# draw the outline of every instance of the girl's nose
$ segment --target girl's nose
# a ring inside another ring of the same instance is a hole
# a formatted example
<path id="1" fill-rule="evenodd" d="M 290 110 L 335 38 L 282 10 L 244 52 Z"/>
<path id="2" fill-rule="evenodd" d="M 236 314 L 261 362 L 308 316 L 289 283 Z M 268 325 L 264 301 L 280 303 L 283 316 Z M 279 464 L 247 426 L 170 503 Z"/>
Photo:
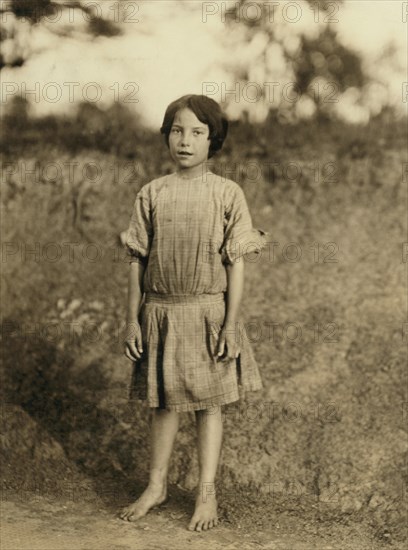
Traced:
<path id="1" fill-rule="evenodd" d="M 179 143 L 183 146 L 188 146 L 190 141 L 189 137 L 185 134 L 183 134 L 181 138 L 181 143 Z"/>

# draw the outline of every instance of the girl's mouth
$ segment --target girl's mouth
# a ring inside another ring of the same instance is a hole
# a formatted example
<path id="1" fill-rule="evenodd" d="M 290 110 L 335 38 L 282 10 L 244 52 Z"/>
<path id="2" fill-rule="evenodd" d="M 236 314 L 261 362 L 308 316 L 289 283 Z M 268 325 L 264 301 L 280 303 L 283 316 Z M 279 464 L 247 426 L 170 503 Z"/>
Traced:
<path id="1" fill-rule="evenodd" d="M 191 153 L 184 151 L 180 151 L 176 154 L 179 156 L 186 156 L 184 157 L 192 156 L 192 153 Z"/>

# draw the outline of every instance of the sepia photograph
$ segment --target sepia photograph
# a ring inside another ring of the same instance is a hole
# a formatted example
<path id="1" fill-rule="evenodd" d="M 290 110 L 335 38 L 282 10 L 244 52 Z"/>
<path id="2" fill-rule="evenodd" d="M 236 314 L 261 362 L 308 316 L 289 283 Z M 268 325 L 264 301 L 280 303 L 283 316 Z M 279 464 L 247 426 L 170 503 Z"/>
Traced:
<path id="1" fill-rule="evenodd" d="M 408 543 L 408 6 L 407 0 L 0 0 L 1 362 L 1 550 L 402 550 Z"/>

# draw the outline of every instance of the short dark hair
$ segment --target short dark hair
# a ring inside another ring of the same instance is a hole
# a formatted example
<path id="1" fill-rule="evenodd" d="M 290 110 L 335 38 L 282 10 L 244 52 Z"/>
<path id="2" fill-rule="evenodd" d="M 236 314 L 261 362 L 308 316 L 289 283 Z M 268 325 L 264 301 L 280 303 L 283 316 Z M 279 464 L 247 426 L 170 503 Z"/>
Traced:
<path id="1" fill-rule="evenodd" d="M 177 112 L 182 109 L 187 108 L 191 110 L 201 122 L 209 126 L 209 138 L 211 142 L 209 150 L 208 158 L 211 158 L 215 153 L 221 149 L 228 132 L 228 121 L 220 106 L 215 100 L 203 95 L 188 94 L 183 96 L 169 104 L 166 110 L 160 131 L 165 137 L 166 144 L 169 148 L 169 135 Z"/>

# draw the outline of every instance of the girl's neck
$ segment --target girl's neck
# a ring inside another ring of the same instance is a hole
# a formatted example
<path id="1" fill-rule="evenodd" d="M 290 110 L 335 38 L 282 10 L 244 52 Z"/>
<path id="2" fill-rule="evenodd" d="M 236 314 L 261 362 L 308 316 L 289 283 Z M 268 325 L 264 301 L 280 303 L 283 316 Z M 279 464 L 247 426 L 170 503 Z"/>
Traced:
<path id="1" fill-rule="evenodd" d="M 200 177 L 209 172 L 206 163 L 204 163 L 200 165 L 192 168 L 183 169 L 179 169 L 175 171 L 176 176 L 182 179 L 191 179 Z"/>
<path id="2" fill-rule="evenodd" d="M 211 173 L 210 171 L 206 171 L 207 172 L 201 172 L 197 175 L 191 175 L 187 176 L 185 175 L 181 175 L 177 172 L 175 172 L 176 177 L 179 179 L 189 181 L 201 178 L 204 178 L 206 175 Z"/>

